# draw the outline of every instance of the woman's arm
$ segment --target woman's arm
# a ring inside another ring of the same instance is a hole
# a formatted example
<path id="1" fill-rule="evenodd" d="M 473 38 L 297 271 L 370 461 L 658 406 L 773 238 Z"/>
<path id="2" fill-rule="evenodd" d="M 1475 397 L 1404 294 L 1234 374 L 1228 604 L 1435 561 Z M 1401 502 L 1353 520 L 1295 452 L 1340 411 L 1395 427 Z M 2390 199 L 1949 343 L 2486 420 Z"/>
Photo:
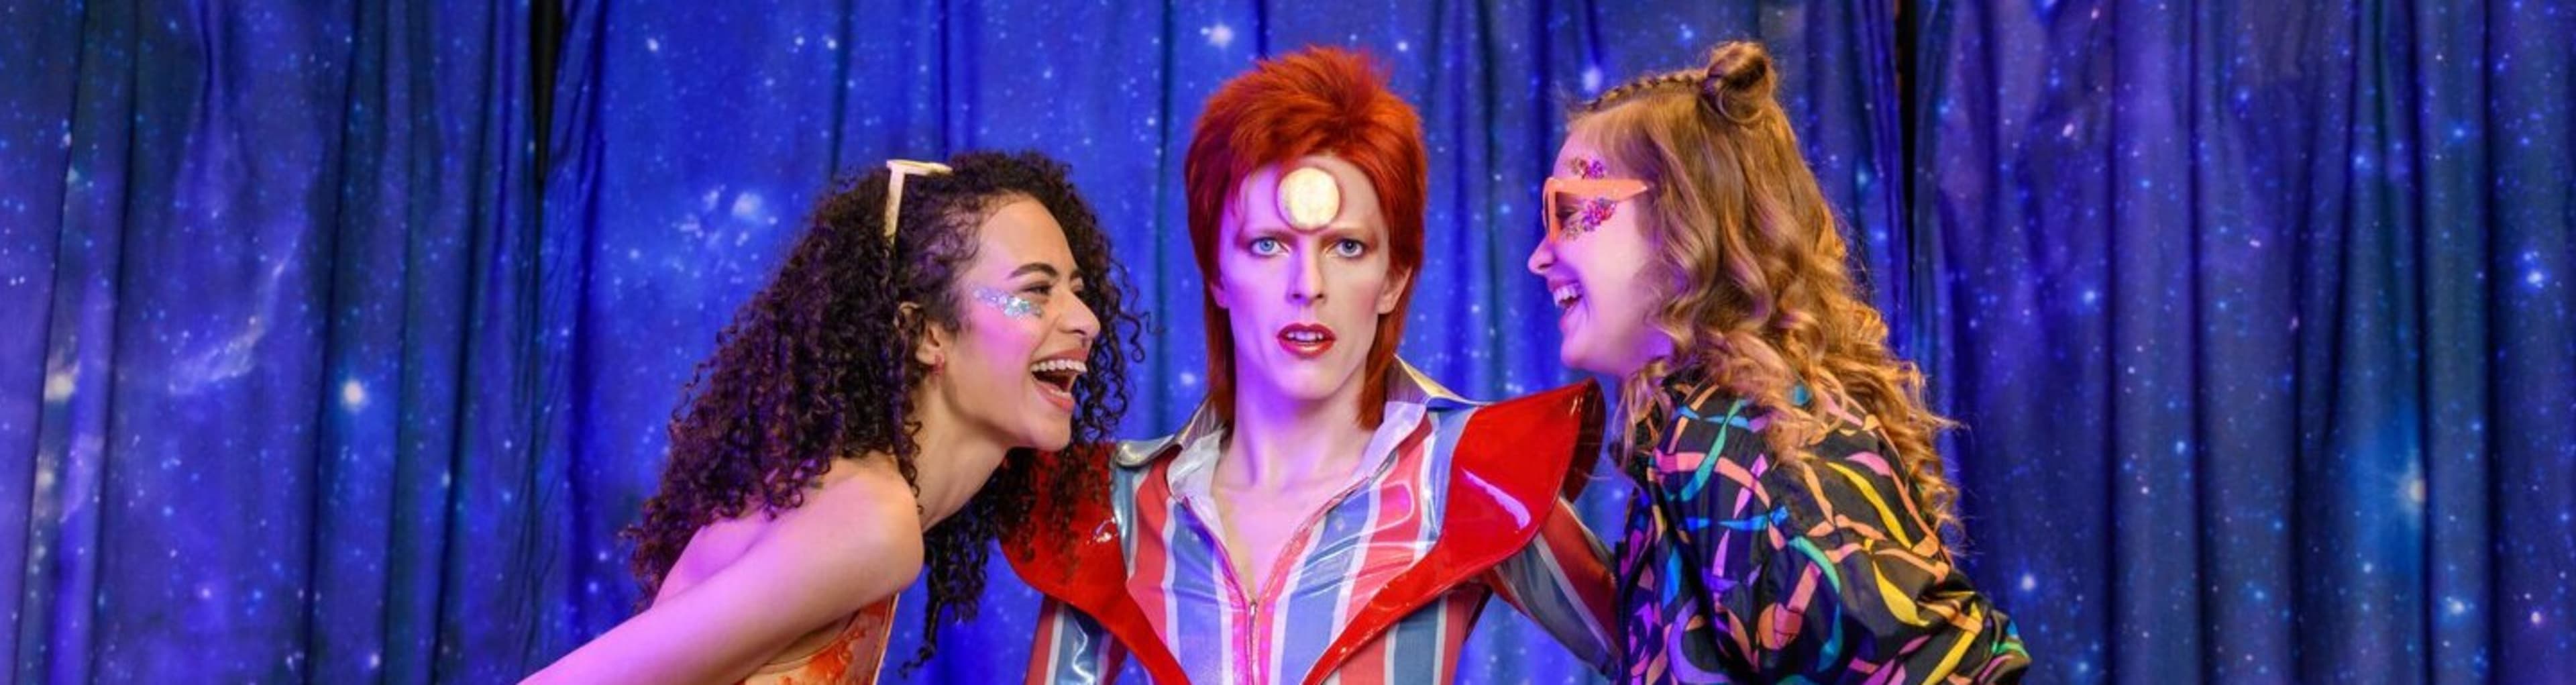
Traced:
<path id="1" fill-rule="evenodd" d="M 1032 685 L 1109 685 L 1115 682 L 1126 657 L 1125 651 L 1107 629 L 1080 611 L 1051 597 L 1044 599 L 1032 645 L 1026 682 Z"/>
<path id="2" fill-rule="evenodd" d="M 740 558 L 675 596 L 668 597 L 529 678 L 528 683 L 702 683 L 739 681 L 804 635 L 840 620 L 870 603 L 898 593 L 915 579 L 922 565 L 922 538 L 911 492 L 889 469 L 871 469 L 808 494 L 804 505 L 781 516 Z"/>
<path id="3" fill-rule="evenodd" d="M 1672 518 L 1681 529 L 1686 565 L 1698 567 L 1720 665 L 1725 674 L 1762 681 L 1856 682 L 1876 674 L 1903 673 L 1904 683 L 2006 677 L 2026 658 L 2006 621 L 1956 571 L 1918 496 L 1875 434 L 1848 424 L 1836 427 L 1794 463 L 1770 454 L 1750 406 L 1731 399 L 1683 410 L 1651 458 Z"/>
<path id="4" fill-rule="evenodd" d="M 1528 616 L 1576 656 L 1603 674 L 1611 673 L 1620 646 L 1607 549 L 1588 530 L 1570 504 L 1560 498 L 1532 542 L 1491 570 L 1491 582 L 1502 599 Z"/>

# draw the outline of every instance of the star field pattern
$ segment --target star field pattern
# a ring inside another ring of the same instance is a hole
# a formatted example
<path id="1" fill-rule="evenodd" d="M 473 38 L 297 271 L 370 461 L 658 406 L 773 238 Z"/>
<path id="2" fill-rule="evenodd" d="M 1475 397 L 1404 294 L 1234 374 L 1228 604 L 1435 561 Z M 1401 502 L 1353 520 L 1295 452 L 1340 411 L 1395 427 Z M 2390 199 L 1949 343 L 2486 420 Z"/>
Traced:
<path id="1" fill-rule="evenodd" d="M 1914 312 L 1934 392 L 1969 429 L 1953 434 L 1978 582 L 2018 621 L 2042 680 L 2055 682 L 2570 682 L 2576 657 L 2576 488 L 2576 327 L 2567 286 L 2576 150 L 2569 109 L 2576 100 L 2576 9 L 2563 2 L 2225 4 L 2071 0 L 2024 3 L 1933 3 L 1917 14 L 1912 216 L 1928 298 Z"/>
<path id="2" fill-rule="evenodd" d="M 0 3 L 0 536 L 1 658 L 14 682 L 510 682 L 625 618 L 637 599 L 615 531 L 634 521 L 664 458 L 663 424 L 730 313 L 763 282 L 834 172 L 973 149 L 1034 149 L 1069 161 L 1156 321 L 1126 434 L 1169 432 L 1202 394 L 1197 280 L 1183 224 L 1179 163 L 1197 110 L 1216 85 L 1263 56 L 1317 43 L 1369 49 L 1423 114 L 1431 155 L 1430 245 L 1404 344 L 1407 358 L 1469 396 L 1495 398 L 1565 383 L 1543 287 L 1520 267 L 1540 231 L 1536 197 L 1571 103 L 1645 71 L 1696 66 L 1719 40 L 1764 39 L 1781 64 L 1782 96 L 1902 351 L 1925 361 L 1937 404 L 1968 425 L 1948 451 L 1968 496 L 1969 575 L 2020 623 L 2041 681 L 2544 682 L 2568 677 L 2576 554 L 2576 319 L 2570 319 L 2573 14 L 2565 3 L 2500 1 L 2325 8 L 2108 2 L 1173 3 L 876 1 L 571 4 L 552 66 L 531 49 L 531 6 L 398 2 L 324 8 L 128 2 Z M 1006 681 L 1020 671 L 1036 599 L 997 561 L 980 620 L 941 628 L 942 657 L 897 683 Z M 1466 682 L 1589 682 L 1542 633 L 1504 607 L 1484 618 L 1460 665 Z M 1604 477 L 1581 503 L 1597 529 L 1614 531 L 1628 487 Z M 907 655 L 922 637 L 916 587 L 890 653 Z"/>
<path id="3" fill-rule="evenodd" d="M 1179 175 L 1192 121 L 1215 87 L 1262 57 L 1309 44 L 1360 46 L 1386 62 L 1394 88 L 1422 112 L 1433 169 L 1427 215 L 1431 249 L 1409 318 L 1405 357 L 1470 396 L 1498 398 L 1575 380 L 1558 369 L 1547 297 L 1521 263 L 1541 233 L 1536 191 L 1561 137 L 1565 107 L 1634 73 L 1694 66 L 1723 37 L 1760 37 L 1817 70 L 1783 88 L 1817 133 L 1810 142 L 1829 185 L 1877 222 L 1898 214 L 1894 191 L 1848 180 L 1899 176 L 1890 34 L 1843 27 L 1894 25 L 1873 2 L 1758 11 L 1753 3 L 1474 7 L 1388 1 L 1297 12 L 1290 3 L 1179 3 L 1166 10 L 1129 3 L 991 3 L 940 10 L 936 3 L 861 4 L 857 9 L 789 5 L 755 13 L 721 6 L 621 6 L 575 16 L 559 102 L 589 101 L 557 116 L 589 131 L 567 136 L 547 191 L 549 226 L 585 234 L 571 241 L 588 247 L 579 368 L 618 369 L 574 390 L 594 453 L 574 482 L 599 504 L 556 523 L 577 577 L 598 580 L 551 613 L 540 653 L 556 654 L 613 625 L 635 598 L 613 538 L 652 488 L 665 444 L 659 430 L 692 366 L 709 351 L 713 334 L 766 275 L 829 174 L 891 157 L 938 158 L 966 149 L 1035 149 L 1069 161 L 1154 321 L 1125 433 L 1144 437 L 1176 429 L 1204 391 L 1199 281 L 1189 247 Z M 992 682 L 1021 669 L 1037 601 L 996 559 L 981 618 L 941 633 L 942 657 L 911 675 L 915 682 Z M 1481 621 L 1460 669 L 1470 681 L 1586 682 L 1584 669 L 1526 620 L 1501 607 Z M 1585 504 L 1597 527 L 1614 527 L 1626 488 L 1609 479 Z M 921 638 L 919 587 L 898 616 L 893 654 L 908 654 Z"/>
<path id="4" fill-rule="evenodd" d="M 530 161 L 523 15 L 465 6 L 362 7 L 310 13 L 281 8 L 101 2 L 8 4 L 0 15 L 0 326 L 0 569 L 0 592 L 12 600 L 0 655 L 19 683 L 430 680 L 489 682 L 516 676 L 553 590 L 534 592 L 550 565 L 531 547 L 563 480 L 538 467 L 568 455 L 555 405 L 564 350 L 549 321 L 571 310 L 548 302 Z"/>

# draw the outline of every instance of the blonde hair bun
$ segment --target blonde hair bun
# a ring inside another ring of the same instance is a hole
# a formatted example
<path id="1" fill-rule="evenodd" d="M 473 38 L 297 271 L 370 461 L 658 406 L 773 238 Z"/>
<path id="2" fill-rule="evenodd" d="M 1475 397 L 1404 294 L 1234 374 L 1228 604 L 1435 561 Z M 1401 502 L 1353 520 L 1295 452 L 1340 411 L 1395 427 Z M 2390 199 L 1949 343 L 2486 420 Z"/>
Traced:
<path id="1" fill-rule="evenodd" d="M 1749 41 L 1730 41 L 1713 48 L 1701 75 L 1699 93 L 1701 99 L 1730 121 L 1747 123 L 1759 117 L 1772 97 L 1777 84 L 1770 55 L 1760 43 Z"/>

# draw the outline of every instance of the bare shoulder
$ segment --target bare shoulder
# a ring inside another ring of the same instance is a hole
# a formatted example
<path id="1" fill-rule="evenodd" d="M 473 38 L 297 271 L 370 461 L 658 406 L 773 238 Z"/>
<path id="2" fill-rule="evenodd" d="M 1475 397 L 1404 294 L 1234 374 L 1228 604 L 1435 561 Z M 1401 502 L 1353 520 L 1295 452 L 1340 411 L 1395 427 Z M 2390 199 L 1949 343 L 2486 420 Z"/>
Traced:
<path id="1" fill-rule="evenodd" d="M 755 510 L 700 530 L 656 600 L 657 607 L 696 594 L 712 585 L 717 596 L 747 592 L 759 595 L 762 602 L 820 610 L 823 618 L 842 615 L 901 591 L 919 576 L 925 552 L 911 489 L 890 464 L 843 460 L 817 479 L 798 506 L 774 514 Z"/>
<path id="2" fill-rule="evenodd" d="M 803 505 L 780 515 L 762 546 L 783 546 L 848 573 L 880 578 L 898 590 L 918 574 L 924 550 L 916 496 L 892 465 L 881 460 L 844 460 L 838 461 L 805 496 Z"/>
<path id="3" fill-rule="evenodd" d="M 776 513 L 754 512 L 711 527 L 690 544 L 709 568 L 688 587 L 667 591 L 649 608 L 548 669 L 538 680 L 553 682 L 602 682 L 649 677 L 662 682 L 727 682 L 806 637 L 845 623 L 851 613 L 900 592 L 920 575 L 923 544 L 911 490 L 890 464 L 836 463 L 805 495 L 800 506 Z"/>

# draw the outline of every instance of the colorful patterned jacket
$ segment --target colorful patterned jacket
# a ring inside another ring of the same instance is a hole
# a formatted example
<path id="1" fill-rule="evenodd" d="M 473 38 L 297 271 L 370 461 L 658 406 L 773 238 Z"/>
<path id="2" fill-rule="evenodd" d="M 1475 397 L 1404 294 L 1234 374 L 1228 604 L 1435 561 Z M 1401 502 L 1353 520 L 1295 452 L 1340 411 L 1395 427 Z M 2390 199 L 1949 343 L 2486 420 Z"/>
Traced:
<path id="1" fill-rule="evenodd" d="M 1619 553 L 1618 601 L 1624 621 L 1623 682 L 1679 685 L 1752 682 L 1952 684 L 2017 682 L 2030 661 L 2012 621 L 1978 593 L 1955 562 L 1917 488 L 1874 417 L 1850 411 L 1825 398 L 1810 403 L 1803 388 L 1791 396 L 1827 423 L 1825 432 L 1792 461 L 1773 451 L 1764 438 L 1772 413 L 1685 370 L 1665 380 L 1665 409 L 1653 410 L 1634 436 L 1626 466 L 1639 485 Z"/>
<path id="2" fill-rule="evenodd" d="M 1032 526 L 1003 546 L 1017 573 L 1046 597 L 1030 657 L 1031 683 L 1107 683 L 1131 653 L 1155 683 L 1444 682 L 1454 677 L 1462 643 L 1483 604 L 1496 592 L 1605 674 L 1618 644 L 1606 553 L 1564 501 L 1580 489 L 1599 440 L 1601 393 L 1589 382 L 1485 406 L 1465 401 L 1400 363 L 1384 417 L 1349 488 L 1304 522 L 1262 589 L 1242 590 L 1224 551 L 1207 483 L 1225 436 L 1204 407 L 1178 435 L 1122 444 L 1112 459 L 1091 450 L 1111 484 L 1109 502 L 1045 502 L 1030 520 L 1050 522 L 1068 513 L 1080 538 L 1067 544 Z"/>

